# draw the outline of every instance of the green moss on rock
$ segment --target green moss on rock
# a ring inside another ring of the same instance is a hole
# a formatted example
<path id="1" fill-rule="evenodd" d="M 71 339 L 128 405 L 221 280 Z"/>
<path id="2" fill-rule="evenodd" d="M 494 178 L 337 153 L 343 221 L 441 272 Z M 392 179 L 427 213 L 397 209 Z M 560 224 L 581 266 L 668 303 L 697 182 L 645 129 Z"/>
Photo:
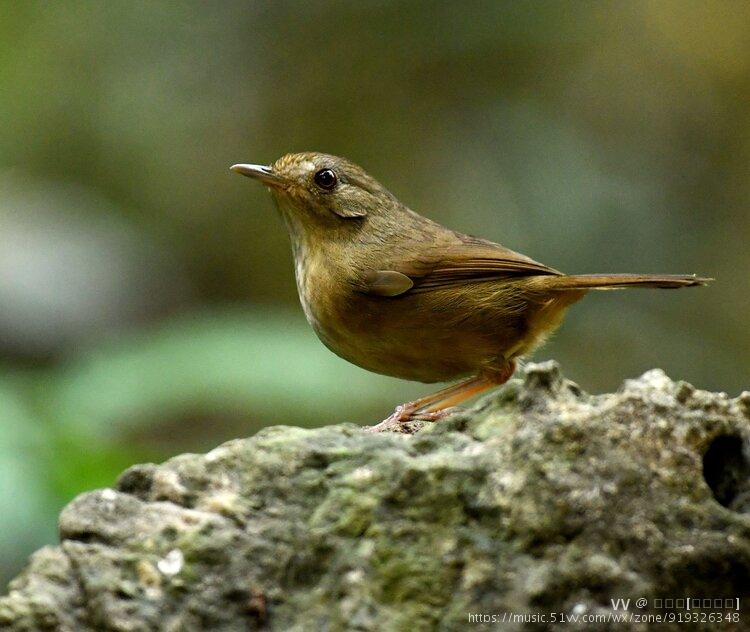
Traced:
<path id="1" fill-rule="evenodd" d="M 181 455 L 161 465 L 136 465 L 121 476 L 115 488 L 81 495 L 60 516 L 60 545 L 39 551 L 0 602 L 0 628 L 11 630 L 97 631 L 102 630 L 447 630 L 484 629 L 469 622 L 469 613 L 528 613 L 608 614 L 616 598 L 747 597 L 750 589 L 750 469 L 747 462 L 750 406 L 746 393 L 735 399 L 672 382 L 658 369 L 626 383 L 617 393 L 591 397 L 561 376 L 555 364 L 528 365 L 521 380 L 438 424 L 405 428 L 411 433 L 367 434 L 351 424 L 312 429 L 271 427 L 248 439 L 232 441 L 205 455 Z M 629 630 L 623 623 L 600 623 L 596 629 Z M 535 629 L 568 629 L 548 623 Z M 520 622 L 502 629 L 527 629 Z"/>

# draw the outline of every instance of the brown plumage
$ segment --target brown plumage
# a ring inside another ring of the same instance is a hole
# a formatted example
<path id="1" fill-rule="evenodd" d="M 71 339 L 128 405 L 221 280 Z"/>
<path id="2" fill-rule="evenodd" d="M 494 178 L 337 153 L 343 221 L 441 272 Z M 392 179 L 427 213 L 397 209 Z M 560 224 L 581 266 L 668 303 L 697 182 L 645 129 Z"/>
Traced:
<path id="1" fill-rule="evenodd" d="M 411 211 L 361 168 L 342 158 L 318 153 L 288 154 L 269 167 L 254 165 L 235 165 L 232 170 L 259 179 L 269 188 L 287 225 L 292 240 L 299 297 L 308 320 L 324 344 L 341 357 L 376 373 L 425 382 L 436 382 L 471 376 L 467 381 L 401 407 L 375 430 L 379 430 L 410 418 L 420 410 L 431 418 L 438 418 L 445 407 L 510 378 L 517 359 L 529 353 L 558 327 L 567 308 L 591 290 L 637 287 L 675 288 L 702 285 L 709 280 L 691 275 L 610 274 L 567 275 L 495 243 L 455 232 Z"/>

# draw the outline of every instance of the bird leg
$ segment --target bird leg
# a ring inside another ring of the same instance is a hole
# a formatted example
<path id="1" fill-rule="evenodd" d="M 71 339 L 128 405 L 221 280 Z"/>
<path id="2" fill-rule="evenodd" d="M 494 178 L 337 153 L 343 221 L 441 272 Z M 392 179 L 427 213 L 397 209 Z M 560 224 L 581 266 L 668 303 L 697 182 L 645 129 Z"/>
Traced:
<path id="1" fill-rule="evenodd" d="M 436 421 L 450 414 L 451 408 L 475 395 L 506 382 L 510 379 L 515 369 L 515 362 L 510 361 L 503 371 L 495 373 L 483 373 L 450 386 L 422 398 L 398 406 L 392 414 L 377 425 L 366 428 L 366 432 L 371 433 L 381 432 L 412 420 Z"/>

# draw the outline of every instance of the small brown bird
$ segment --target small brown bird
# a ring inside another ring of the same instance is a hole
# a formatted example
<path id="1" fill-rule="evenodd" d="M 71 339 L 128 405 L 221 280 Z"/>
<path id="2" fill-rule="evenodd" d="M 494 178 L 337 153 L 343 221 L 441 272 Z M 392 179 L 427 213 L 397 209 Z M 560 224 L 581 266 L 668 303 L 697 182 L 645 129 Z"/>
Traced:
<path id="1" fill-rule="evenodd" d="M 292 244 L 299 296 L 307 319 L 323 343 L 342 358 L 376 373 L 429 383 L 467 378 L 459 383 L 402 406 L 370 431 L 381 431 L 413 418 L 438 420 L 447 409 L 480 392 L 507 381 L 514 372 L 517 360 L 535 350 L 561 323 L 565 310 L 591 290 L 637 287 L 676 288 L 703 285 L 710 280 L 692 275 L 612 274 L 567 275 L 495 243 L 450 230 L 410 210 L 362 168 L 342 158 L 319 153 L 288 153 L 270 166 L 237 163 L 231 170 L 258 180 L 269 188 L 287 225 Z"/>

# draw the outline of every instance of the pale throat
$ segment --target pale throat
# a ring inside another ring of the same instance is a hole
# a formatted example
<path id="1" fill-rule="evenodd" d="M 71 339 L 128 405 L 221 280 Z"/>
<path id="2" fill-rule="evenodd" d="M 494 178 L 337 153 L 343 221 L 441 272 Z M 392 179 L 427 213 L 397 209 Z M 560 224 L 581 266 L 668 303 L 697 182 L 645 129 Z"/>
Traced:
<path id="1" fill-rule="evenodd" d="M 286 224 L 291 244 L 295 268 L 295 278 L 300 302 L 307 320 L 316 330 L 319 324 L 311 305 L 312 301 L 311 292 L 313 288 L 313 280 L 319 267 L 319 261 L 312 249 L 304 227 L 294 212 L 286 208 L 284 204 L 280 201 L 279 208 Z"/>

